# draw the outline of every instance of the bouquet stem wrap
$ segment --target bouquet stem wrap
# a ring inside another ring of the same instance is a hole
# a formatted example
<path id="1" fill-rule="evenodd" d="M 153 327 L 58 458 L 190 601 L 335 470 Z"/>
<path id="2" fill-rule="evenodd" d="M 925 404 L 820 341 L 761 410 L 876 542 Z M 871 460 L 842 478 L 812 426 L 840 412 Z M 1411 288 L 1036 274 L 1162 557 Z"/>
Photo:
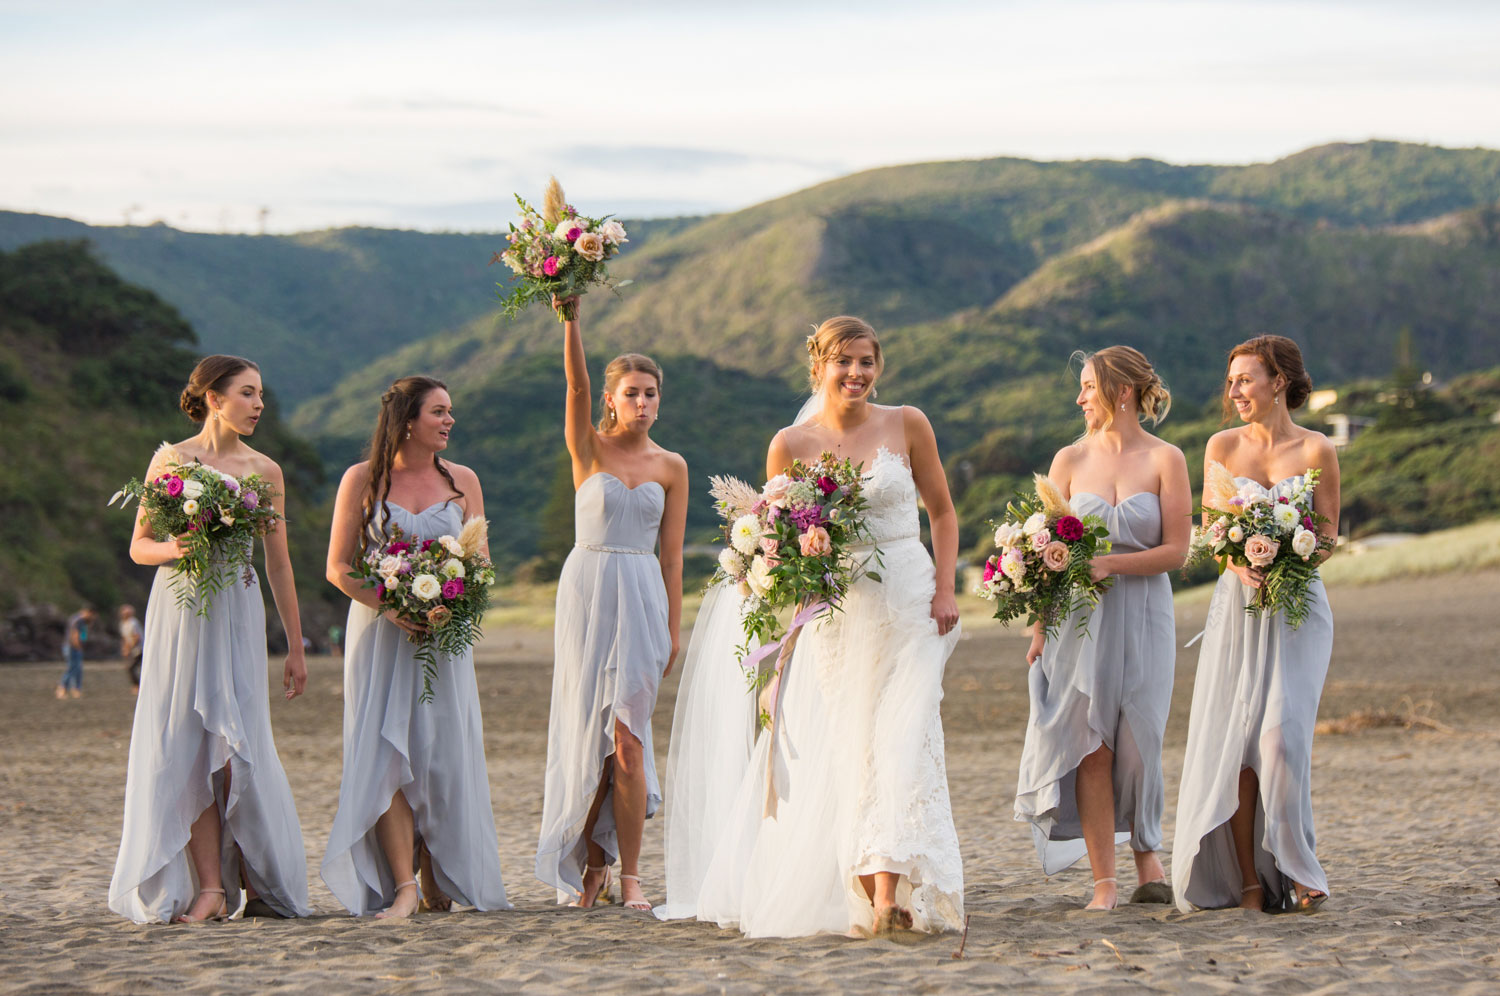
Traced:
<path id="1" fill-rule="evenodd" d="M 779 649 L 770 681 L 761 691 L 758 702 L 759 709 L 765 720 L 766 735 L 771 737 L 767 757 L 766 791 L 762 817 L 776 817 L 779 796 L 775 779 L 779 726 L 778 721 L 782 697 L 781 693 L 787 669 L 803 628 L 831 606 L 827 602 L 819 601 L 800 609 L 794 618 L 787 634 L 783 639 L 759 648 L 741 664 L 748 668 L 753 668 L 772 651 Z"/>

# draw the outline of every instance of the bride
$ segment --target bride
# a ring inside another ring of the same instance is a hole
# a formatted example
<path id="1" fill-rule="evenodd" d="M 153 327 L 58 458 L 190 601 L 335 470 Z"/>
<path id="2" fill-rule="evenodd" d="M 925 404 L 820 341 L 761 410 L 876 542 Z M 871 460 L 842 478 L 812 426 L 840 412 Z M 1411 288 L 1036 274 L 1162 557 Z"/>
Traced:
<path id="1" fill-rule="evenodd" d="M 962 921 L 962 867 L 948 796 L 940 708 L 944 667 L 958 636 L 954 582 L 958 527 L 931 425 L 917 408 L 871 404 L 883 363 L 876 332 L 860 318 L 827 319 L 808 340 L 813 398 L 795 424 L 778 432 L 768 451 L 767 477 L 828 451 L 864 465 L 868 524 L 878 547 L 878 575 L 858 580 L 837 610 L 807 625 L 787 667 L 780 717 L 773 731 L 752 744 L 754 704 L 739 673 L 733 648 L 740 642 L 737 595 L 717 588 L 700 613 L 686 659 L 668 763 L 667 904 L 657 912 L 664 917 L 694 916 L 756 936 L 798 936 L 828 931 L 867 935 L 905 927 L 928 931 L 959 928 Z M 919 538 L 918 494 L 928 510 L 938 569 Z M 775 764 L 775 815 L 764 815 L 767 764 Z M 871 559 L 873 546 L 857 553 Z"/>

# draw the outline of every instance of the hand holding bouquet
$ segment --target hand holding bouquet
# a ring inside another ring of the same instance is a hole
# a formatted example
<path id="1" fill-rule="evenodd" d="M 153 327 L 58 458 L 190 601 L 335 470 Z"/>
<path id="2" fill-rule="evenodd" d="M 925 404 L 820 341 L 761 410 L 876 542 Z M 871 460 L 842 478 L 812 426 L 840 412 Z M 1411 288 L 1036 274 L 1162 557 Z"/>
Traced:
<path id="1" fill-rule="evenodd" d="M 425 703 L 433 701 L 432 683 L 438 676 L 436 653 L 458 656 L 481 638 L 481 625 L 496 574 L 490 561 L 481 553 L 487 534 L 487 521 L 477 517 L 465 524 L 458 537 L 447 535 L 425 540 L 405 533 L 393 526 L 389 542 L 369 549 L 350 574 L 375 590 L 381 612 L 388 611 L 411 626 L 409 639 L 418 644 L 417 659 L 422 662 L 423 688 L 418 701 Z"/>
<path id="2" fill-rule="evenodd" d="M 1078 516 L 1049 477 L 1037 473 L 1034 492 L 1009 502 L 1005 517 L 996 528 L 995 543 L 1000 552 L 986 560 L 982 582 L 976 593 L 996 604 L 994 618 L 1007 623 L 1025 614 L 1028 624 L 1040 622 L 1048 638 L 1054 637 L 1063 620 L 1079 607 L 1097 605 L 1100 594 L 1112 583 L 1109 579 L 1093 582 L 1090 571 L 1093 558 L 1110 551 L 1107 526 L 1095 515 Z M 1086 633 L 1088 617 L 1084 615 L 1078 626 Z"/>
<path id="3" fill-rule="evenodd" d="M 157 455 L 163 458 L 163 471 L 147 483 L 134 478 L 112 496 L 108 504 L 138 500 L 155 539 L 162 541 L 175 538 L 186 544 L 187 552 L 174 564 L 174 589 L 180 606 L 196 600 L 197 615 L 208 616 L 213 596 L 238 576 L 247 587 L 254 582 L 252 561 L 253 540 L 268 533 L 283 516 L 275 510 L 272 499 L 279 495 L 258 473 L 239 478 L 216 470 L 196 460 L 187 461 L 165 443 Z"/>
<path id="4" fill-rule="evenodd" d="M 1216 558 L 1221 575 L 1230 563 L 1263 571 L 1264 581 L 1246 609 L 1253 615 L 1280 609 L 1288 625 L 1296 630 L 1306 619 L 1311 607 L 1310 584 L 1318 578 L 1316 554 L 1333 548 L 1333 541 L 1319 532 L 1317 527 L 1328 519 L 1313 510 L 1313 496 L 1320 471 L 1309 468 L 1299 485 L 1288 494 L 1277 496 L 1251 481 L 1240 487 L 1224 465 L 1211 460 L 1206 471 L 1204 504 L 1199 510 L 1205 522 L 1195 529 L 1188 564 Z"/>
<path id="5" fill-rule="evenodd" d="M 557 180 L 552 178 L 546 191 L 543 210 L 540 214 L 519 196 L 515 195 L 522 212 L 520 225 L 511 224 L 506 237 L 510 247 L 494 254 L 490 263 L 503 262 L 517 275 L 516 285 L 501 303 L 507 318 L 513 318 L 533 302 L 558 299 L 564 302 L 558 311 L 560 321 L 576 318 L 576 303 L 569 300 L 583 294 L 594 283 L 616 288 L 607 273 L 607 261 L 618 253 L 620 245 L 628 241 L 623 225 L 609 217 L 593 218 L 582 216 L 566 202 Z"/>

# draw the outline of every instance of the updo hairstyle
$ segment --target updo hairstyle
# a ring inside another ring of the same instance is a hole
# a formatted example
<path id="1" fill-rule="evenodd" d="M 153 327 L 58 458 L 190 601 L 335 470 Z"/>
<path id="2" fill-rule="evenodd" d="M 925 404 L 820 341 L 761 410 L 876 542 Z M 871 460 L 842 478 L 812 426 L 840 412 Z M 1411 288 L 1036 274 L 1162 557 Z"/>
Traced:
<path id="1" fill-rule="evenodd" d="M 809 381 L 811 390 L 815 393 L 822 387 L 817 370 L 820 365 L 837 357 L 849 343 L 862 339 L 868 339 L 873 347 L 877 376 L 883 371 L 883 357 L 878 337 L 872 326 L 862 319 L 851 316 L 836 316 L 824 320 L 806 340 L 806 347 L 809 354 Z"/>
<path id="2" fill-rule="evenodd" d="M 1121 389 L 1128 387 L 1133 391 L 1137 409 L 1137 418 L 1148 418 L 1154 427 L 1165 419 L 1171 407 L 1171 394 L 1145 355 L 1130 346 L 1116 345 L 1101 349 L 1091 354 L 1077 353 L 1074 358 L 1081 358 L 1083 364 L 1092 364 L 1098 397 L 1107 401 L 1107 413 L 1101 430 L 1112 427 Z"/>
<path id="3" fill-rule="evenodd" d="M 1294 411 L 1306 403 L 1312 390 L 1312 381 L 1305 368 L 1300 349 L 1294 341 L 1284 336 L 1267 334 L 1255 337 L 1236 346 L 1228 353 L 1223 400 L 1223 410 L 1226 421 L 1235 417 L 1235 408 L 1229 396 L 1228 379 L 1228 367 L 1237 356 L 1258 356 L 1272 379 L 1279 374 L 1285 381 L 1285 406 L 1288 411 Z"/>
<path id="4" fill-rule="evenodd" d="M 180 408 L 193 422 L 202 423 L 208 419 L 210 411 L 205 395 L 210 391 L 221 394 L 226 393 L 233 378 L 246 369 L 260 370 L 259 366 L 251 360 L 236 356 L 217 354 L 202 358 L 195 367 L 186 386 L 180 395 Z"/>
<path id="5" fill-rule="evenodd" d="M 627 353 L 616 357 L 606 366 L 604 374 L 605 380 L 604 388 L 600 396 L 601 416 L 597 426 L 599 433 L 610 433 L 618 424 L 617 414 L 607 400 L 618 386 L 621 379 L 628 373 L 639 372 L 648 374 L 654 378 L 659 392 L 662 386 L 663 374 L 658 364 L 646 355 L 635 353 Z"/>

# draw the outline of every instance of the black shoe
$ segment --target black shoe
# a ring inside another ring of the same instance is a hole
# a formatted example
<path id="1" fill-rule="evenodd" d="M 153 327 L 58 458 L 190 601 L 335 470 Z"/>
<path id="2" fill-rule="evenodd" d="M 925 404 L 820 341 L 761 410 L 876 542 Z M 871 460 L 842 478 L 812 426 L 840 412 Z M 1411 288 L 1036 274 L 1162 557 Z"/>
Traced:
<path id="1" fill-rule="evenodd" d="M 245 919 L 256 918 L 263 918 L 284 919 L 289 918 L 277 911 L 259 896 L 247 901 L 241 917 Z"/>

